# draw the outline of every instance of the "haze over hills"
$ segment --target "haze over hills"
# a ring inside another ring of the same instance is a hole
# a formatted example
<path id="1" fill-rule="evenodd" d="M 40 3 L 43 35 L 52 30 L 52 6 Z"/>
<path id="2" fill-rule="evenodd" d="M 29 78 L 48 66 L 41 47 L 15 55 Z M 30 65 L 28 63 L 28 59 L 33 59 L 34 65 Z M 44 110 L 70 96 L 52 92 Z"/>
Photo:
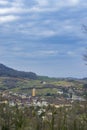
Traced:
<path id="1" fill-rule="evenodd" d="M 14 69 L 8 67 L 2 64 L 0 64 L 0 76 L 3 77 L 10 77 L 23 78 L 36 79 L 37 79 L 37 75 L 35 73 L 31 72 L 18 71 Z"/>
<path id="2" fill-rule="evenodd" d="M 40 76 L 35 73 L 31 72 L 29 72 L 19 71 L 8 67 L 2 64 L 0 64 L 0 90 L 10 90 L 16 92 L 20 92 L 27 93 L 31 94 L 31 89 L 34 88 L 38 89 L 38 94 L 46 95 L 48 93 L 54 94 L 56 93 L 58 88 L 63 88 L 61 87 L 66 88 L 72 86 L 74 86 L 76 88 L 83 88 L 84 85 L 87 86 L 87 79 L 83 79 L 69 78 L 51 78 L 47 76 Z"/>
<path id="3" fill-rule="evenodd" d="M 0 77 L 8 77 L 21 78 L 27 78 L 37 80 L 35 79 L 44 80 L 49 80 L 47 79 L 51 80 L 49 79 L 53 80 L 51 79 L 55 80 L 53 79 L 58 80 L 58 79 L 61 80 L 65 80 L 63 79 L 70 80 L 75 80 L 78 78 L 68 77 L 65 78 L 61 77 L 58 78 L 45 76 L 40 76 L 33 72 L 31 72 L 19 71 L 12 68 L 8 67 L 5 65 L 1 63 L 0 64 Z M 86 80 L 87 80 L 86 76 L 85 78 L 82 78 Z"/>

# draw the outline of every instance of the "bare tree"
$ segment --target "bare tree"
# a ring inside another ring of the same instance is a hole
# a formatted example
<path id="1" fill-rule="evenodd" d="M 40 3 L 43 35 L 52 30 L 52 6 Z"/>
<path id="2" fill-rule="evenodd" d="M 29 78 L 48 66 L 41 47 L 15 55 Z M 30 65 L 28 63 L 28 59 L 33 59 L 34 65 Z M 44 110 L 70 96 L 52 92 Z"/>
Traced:
<path id="1" fill-rule="evenodd" d="M 84 33 L 87 33 L 87 26 L 83 24 L 82 27 L 82 28 L 84 31 Z M 84 58 L 84 59 L 87 63 L 87 48 L 86 51 L 84 55 L 83 54 Z M 87 65 L 87 64 L 86 63 L 86 65 Z"/>
<path id="2" fill-rule="evenodd" d="M 84 55 L 84 60 L 87 61 L 87 50 L 86 48 L 86 53 Z M 87 65 L 87 64 L 86 63 L 86 65 Z"/>
<path id="3" fill-rule="evenodd" d="M 83 24 L 82 27 L 82 28 L 86 34 L 87 32 L 87 26 Z"/>

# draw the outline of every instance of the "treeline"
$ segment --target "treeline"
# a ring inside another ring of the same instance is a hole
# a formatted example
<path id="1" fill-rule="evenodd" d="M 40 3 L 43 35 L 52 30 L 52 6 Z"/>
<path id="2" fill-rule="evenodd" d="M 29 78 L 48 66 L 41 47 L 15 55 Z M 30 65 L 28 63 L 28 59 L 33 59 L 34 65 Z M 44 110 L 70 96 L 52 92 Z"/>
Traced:
<path id="1" fill-rule="evenodd" d="M 53 104 L 52 106 L 50 105 L 47 107 L 41 107 L 37 106 L 37 107 L 32 105 L 31 107 L 18 107 L 17 105 L 13 107 L 9 106 L 9 104 L 0 104 L 0 130 L 87 130 L 87 107 L 86 103 L 82 104 L 78 103 L 74 103 L 70 106 L 69 107 L 65 107 L 55 108 L 55 107 Z"/>

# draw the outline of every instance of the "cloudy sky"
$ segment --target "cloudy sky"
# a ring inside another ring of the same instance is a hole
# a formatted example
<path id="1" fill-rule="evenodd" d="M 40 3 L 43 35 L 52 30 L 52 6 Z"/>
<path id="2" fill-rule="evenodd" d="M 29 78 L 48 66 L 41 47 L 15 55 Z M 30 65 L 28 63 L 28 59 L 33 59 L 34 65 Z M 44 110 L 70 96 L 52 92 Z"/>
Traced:
<path id="1" fill-rule="evenodd" d="M 28 71 L 32 71 L 40 75 L 43 75 L 53 77 L 87 77 L 87 65 L 86 67 L 85 62 L 83 59 L 83 54 L 85 53 L 87 46 L 87 34 L 84 30 L 83 25 L 87 25 L 87 0 L 0 0 L 0 63 L 2 63 L 8 66 L 18 70 Z"/>

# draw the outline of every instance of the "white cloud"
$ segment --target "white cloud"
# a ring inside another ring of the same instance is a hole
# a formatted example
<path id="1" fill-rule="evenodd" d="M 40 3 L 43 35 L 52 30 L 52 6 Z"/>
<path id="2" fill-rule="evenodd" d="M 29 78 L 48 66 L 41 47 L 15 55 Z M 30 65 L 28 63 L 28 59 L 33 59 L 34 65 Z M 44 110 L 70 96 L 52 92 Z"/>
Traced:
<path id="1" fill-rule="evenodd" d="M 15 52 L 19 52 L 23 51 L 23 48 L 22 47 L 14 46 L 11 50 Z"/>
<path id="2" fill-rule="evenodd" d="M 0 13 L 1 15 L 6 14 L 11 14 L 15 13 L 18 14 L 23 11 L 21 8 L 13 7 L 9 7 L 7 8 L 0 8 Z"/>
<path id="3" fill-rule="evenodd" d="M 36 38 L 40 38 L 39 39 L 41 38 L 55 36 L 61 36 L 65 35 L 69 36 L 73 35 L 71 36 L 76 36 L 81 37 L 82 32 L 81 31 L 81 25 L 78 23 L 76 23 L 76 20 L 72 19 L 66 19 L 62 21 L 60 20 L 47 19 L 47 20 L 40 21 L 40 23 L 36 20 L 35 22 L 33 19 L 33 22 L 28 20 L 26 21 L 30 21 L 25 23 L 26 24 L 19 24 L 17 30 L 15 30 L 19 32 L 18 33 L 28 36 L 34 38 L 32 37 Z"/>
<path id="4" fill-rule="evenodd" d="M 6 16 L 0 16 L 0 23 L 3 23 L 15 21 L 16 20 L 20 18 L 17 16 L 12 15 L 8 15 Z"/>
<path id="5" fill-rule="evenodd" d="M 62 9 L 64 9 L 64 7 L 70 7 L 77 6 L 83 2 L 80 0 L 46 0 L 32 0 L 37 2 L 35 3 L 37 4 L 32 4 L 32 6 L 28 5 L 26 5 L 26 0 L 15 0 L 12 2 L 7 1 L 10 3 L 10 7 L 5 7 L 0 8 L 0 23 L 4 23 L 8 22 L 15 21 L 19 20 L 20 18 L 26 21 L 23 22 L 25 23 L 20 23 L 20 21 L 17 25 L 19 26 L 16 28 L 16 32 L 22 34 L 24 34 L 30 36 L 30 37 L 35 36 L 39 38 L 45 37 L 49 37 L 58 35 L 76 35 L 78 34 L 79 36 L 79 30 L 78 26 L 81 26 L 78 24 L 77 26 L 76 19 L 73 20 L 73 19 L 68 20 L 67 18 L 63 20 L 53 19 L 47 19 L 47 17 L 45 17 L 45 13 L 44 12 L 49 11 L 56 11 Z M 9 29 L 10 31 L 10 28 L 14 28 L 15 30 L 15 26 L 11 27 L 10 25 Z M 43 12 L 43 13 L 43 15 L 42 15 L 37 12 Z M 26 15 L 22 14 L 25 13 L 26 13 Z M 81 21 L 80 18 L 79 21 Z"/>
<path id="6" fill-rule="evenodd" d="M 51 0 L 46 0 L 40 1 L 42 0 L 36 0 L 37 3 L 38 4 L 31 8 L 32 11 L 40 12 L 53 11 L 64 9 L 64 7 L 70 7 L 79 6 L 80 3 L 81 5 L 80 0 L 53 0 L 55 1 Z"/>
<path id="7" fill-rule="evenodd" d="M 72 5 L 78 5 L 80 2 L 80 0 L 67 0 L 67 4 L 68 3 Z"/>
<path id="8" fill-rule="evenodd" d="M 38 51 L 39 56 L 40 55 L 49 56 L 53 56 L 58 54 L 58 51 L 56 50 L 40 50 L 42 51 Z"/>
<path id="9" fill-rule="evenodd" d="M 39 58 L 43 57 L 41 58 L 45 57 L 49 57 L 58 55 L 58 51 L 56 50 L 37 50 L 30 52 L 26 52 L 21 50 L 17 51 L 19 50 L 14 50 L 13 52 L 14 56 L 22 57 L 27 58 Z"/>
<path id="10" fill-rule="evenodd" d="M 39 0 L 34 0 L 36 4 L 32 4 L 32 6 L 30 6 L 29 2 L 27 6 L 26 1 L 27 0 L 16 0 L 12 2 L 13 1 L 9 2 L 11 1 L 3 1 L 1 0 L 0 2 L 3 4 L 9 4 L 9 5 L 8 9 L 7 7 L 2 8 L 4 7 L 0 8 L 0 14 L 6 14 L 11 13 L 9 14 L 15 13 L 19 14 L 20 13 L 26 13 L 31 12 L 31 13 L 35 12 L 33 13 L 37 12 L 41 12 L 54 11 L 62 9 L 60 8 L 68 7 L 72 7 L 78 5 L 80 0 L 54 0 L 56 1 L 50 0 L 41 0 L 43 1 Z"/>
<path id="11" fill-rule="evenodd" d="M 55 34 L 56 34 L 54 30 L 48 29 L 50 30 L 45 29 L 40 32 L 37 32 L 36 36 L 40 36 L 47 37 L 55 36 Z M 38 31 L 38 30 L 37 29 L 37 31 Z"/>
<path id="12" fill-rule="evenodd" d="M 51 0 L 46 0 L 40 1 L 42 0 L 37 0 L 35 1 L 39 4 L 37 5 L 43 7 L 41 6 L 45 7 L 43 6 L 48 6 L 55 7 L 53 6 L 58 7 L 70 6 L 74 6 L 79 4 L 80 0 L 53 0 L 55 1 Z"/>
<path id="13" fill-rule="evenodd" d="M 5 5 L 9 4 L 9 2 L 5 0 L 0 0 L 0 5 Z"/>
<path id="14" fill-rule="evenodd" d="M 77 55 L 76 52 L 72 51 L 68 51 L 67 54 L 68 55 L 72 57 L 75 57 Z"/>
<path id="15" fill-rule="evenodd" d="M 48 0 L 36 0 L 37 4 L 40 6 L 47 6 L 49 4 Z"/>

